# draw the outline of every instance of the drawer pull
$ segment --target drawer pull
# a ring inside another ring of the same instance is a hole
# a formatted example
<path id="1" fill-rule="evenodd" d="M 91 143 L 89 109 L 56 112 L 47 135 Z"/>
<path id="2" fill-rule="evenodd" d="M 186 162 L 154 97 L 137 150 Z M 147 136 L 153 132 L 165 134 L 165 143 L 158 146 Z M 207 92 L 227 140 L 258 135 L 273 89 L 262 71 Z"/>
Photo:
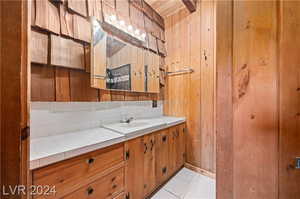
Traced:
<path id="1" fill-rule="evenodd" d="M 95 160 L 92 158 L 88 159 L 87 163 L 88 161 L 88 164 L 90 164 L 94 163 Z"/>
<path id="2" fill-rule="evenodd" d="M 162 173 L 165 174 L 166 174 L 167 170 L 167 168 L 165 166 L 162 170 Z"/>
<path id="3" fill-rule="evenodd" d="M 144 145 L 144 153 L 145 155 L 148 149 L 146 142 Z"/>
<path id="4" fill-rule="evenodd" d="M 94 190 L 93 188 L 89 187 L 87 190 L 87 194 L 89 195 L 93 194 Z"/>
<path id="5" fill-rule="evenodd" d="M 117 188 L 117 185 L 115 184 L 113 184 L 112 188 L 115 189 Z"/>
<path id="6" fill-rule="evenodd" d="M 162 139 L 163 142 L 166 142 L 167 138 L 166 136 L 163 136 Z"/>
<path id="7" fill-rule="evenodd" d="M 154 143 L 153 139 L 152 141 L 151 139 L 151 149 L 149 150 L 153 151 Z"/>

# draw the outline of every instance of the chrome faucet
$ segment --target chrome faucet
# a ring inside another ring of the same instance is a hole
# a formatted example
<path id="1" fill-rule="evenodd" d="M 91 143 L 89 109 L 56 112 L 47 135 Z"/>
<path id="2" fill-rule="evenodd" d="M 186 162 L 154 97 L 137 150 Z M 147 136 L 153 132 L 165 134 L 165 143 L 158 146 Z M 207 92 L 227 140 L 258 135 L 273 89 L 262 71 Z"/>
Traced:
<path id="1" fill-rule="evenodd" d="M 123 123 L 127 123 L 128 124 L 135 118 L 131 117 L 130 118 L 126 118 L 121 120 L 120 122 Z"/>

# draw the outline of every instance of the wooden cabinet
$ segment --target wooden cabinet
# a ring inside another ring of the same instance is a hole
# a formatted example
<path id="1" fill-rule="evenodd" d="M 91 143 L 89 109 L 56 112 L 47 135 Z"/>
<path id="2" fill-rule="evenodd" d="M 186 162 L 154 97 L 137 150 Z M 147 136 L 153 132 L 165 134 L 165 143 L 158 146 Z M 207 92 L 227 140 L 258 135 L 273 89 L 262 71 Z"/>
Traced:
<path id="1" fill-rule="evenodd" d="M 82 186 L 86 185 L 99 178 L 101 178 L 118 168 L 124 167 L 124 143 L 115 145 L 102 149 L 77 157 L 67 160 L 42 168 L 33 171 L 33 185 L 46 186 L 55 186 L 56 191 L 56 195 L 50 195 L 46 197 L 55 199 L 64 197 L 66 195 L 75 191 L 79 194 L 83 194 L 83 190 L 79 190 Z M 35 195 L 34 198 L 45 198 L 45 196 Z"/>
<path id="2" fill-rule="evenodd" d="M 168 174 L 169 156 L 169 146 L 168 148 L 169 142 L 169 136 L 168 129 L 164 130 L 157 132 L 155 136 L 156 142 L 155 147 L 156 147 L 155 151 L 156 149 L 156 183 L 158 184 L 162 184 L 168 178 Z"/>
<path id="3" fill-rule="evenodd" d="M 148 135 L 144 136 L 144 145 L 145 149 L 144 154 L 144 195 L 145 197 L 152 193 L 156 187 L 156 183 L 155 166 L 155 135 L 153 134 Z"/>
<path id="4" fill-rule="evenodd" d="M 38 185 L 42 186 L 47 185 L 56 187 L 56 195 L 38 195 L 32 198 L 39 199 L 45 198 L 50 199 L 126 199 L 140 199 L 147 198 L 154 190 L 165 182 L 184 165 L 185 141 L 185 132 L 184 134 L 185 125 L 183 124 L 143 136 L 131 140 L 89 153 L 42 168 L 33 171 L 33 185 Z"/>
<path id="5" fill-rule="evenodd" d="M 126 175 L 126 182 L 125 180 L 126 185 L 126 189 L 127 193 L 130 197 L 130 199 L 140 199 L 144 197 L 144 177 L 143 173 L 144 169 L 144 153 L 145 149 L 143 137 L 139 137 L 137 138 L 126 142 L 125 146 L 126 150 L 126 169 L 125 167 Z"/>

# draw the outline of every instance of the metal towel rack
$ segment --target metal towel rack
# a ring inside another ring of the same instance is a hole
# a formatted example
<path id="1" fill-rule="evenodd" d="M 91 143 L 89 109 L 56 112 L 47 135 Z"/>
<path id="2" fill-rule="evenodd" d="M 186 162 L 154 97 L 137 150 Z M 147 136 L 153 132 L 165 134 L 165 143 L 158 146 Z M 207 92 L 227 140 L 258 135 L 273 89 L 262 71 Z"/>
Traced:
<path id="1" fill-rule="evenodd" d="M 193 73 L 194 71 L 194 70 L 190 68 L 188 69 L 183 69 L 175 71 L 166 72 L 167 75 L 182 74 L 189 73 Z"/>

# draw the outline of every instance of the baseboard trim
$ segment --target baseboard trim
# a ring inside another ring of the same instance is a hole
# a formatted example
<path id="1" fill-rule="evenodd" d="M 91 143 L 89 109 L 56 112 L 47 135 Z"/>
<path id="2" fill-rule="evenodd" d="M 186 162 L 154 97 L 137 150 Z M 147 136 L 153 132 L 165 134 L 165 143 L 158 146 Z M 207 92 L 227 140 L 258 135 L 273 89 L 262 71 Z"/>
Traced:
<path id="1" fill-rule="evenodd" d="M 211 179 L 216 179 L 216 174 L 206 170 L 200 168 L 192 165 L 188 163 L 185 163 L 184 167 L 185 167 L 196 172 L 208 177 L 213 178 Z"/>

